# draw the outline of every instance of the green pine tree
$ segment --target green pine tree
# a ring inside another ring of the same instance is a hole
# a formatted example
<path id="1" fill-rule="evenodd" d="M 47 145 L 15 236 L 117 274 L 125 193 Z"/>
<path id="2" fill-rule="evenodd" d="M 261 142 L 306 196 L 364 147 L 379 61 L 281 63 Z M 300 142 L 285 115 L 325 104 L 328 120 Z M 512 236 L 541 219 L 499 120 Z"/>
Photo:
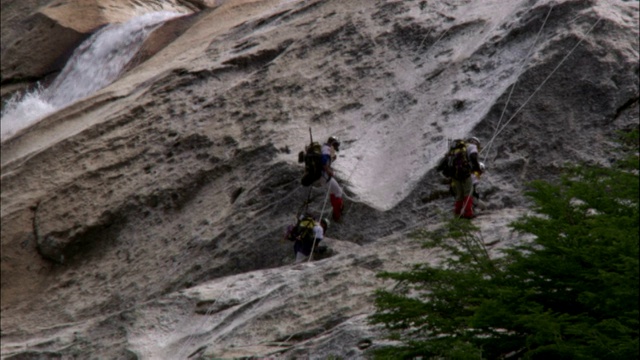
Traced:
<path id="1" fill-rule="evenodd" d="M 532 182 L 528 196 L 532 198 L 537 215 L 524 217 L 512 225 L 514 229 L 533 235 L 534 239 L 503 251 L 500 256 L 491 257 L 478 233 L 478 229 L 466 220 L 454 220 L 437 232 L 417 232 L 414 236 L 425 241 L 425 246 L 445 249 L 449 254 L 438 267 L 423 264 L 401 273 L 383 273 L 378 276 L 399 281 L 393 291 L 376 291 L 376 312 L 371 319 L 373 323 L 384 324 L 398 345 L 374 350 L 375 359 L 635 359 L 639 357 L 639 225 L 638 130 L 624 136 L 623 143 L 628 155 L 614 167 L 580 166 L 569 169 L 557 185 L 541 181 Z"/>

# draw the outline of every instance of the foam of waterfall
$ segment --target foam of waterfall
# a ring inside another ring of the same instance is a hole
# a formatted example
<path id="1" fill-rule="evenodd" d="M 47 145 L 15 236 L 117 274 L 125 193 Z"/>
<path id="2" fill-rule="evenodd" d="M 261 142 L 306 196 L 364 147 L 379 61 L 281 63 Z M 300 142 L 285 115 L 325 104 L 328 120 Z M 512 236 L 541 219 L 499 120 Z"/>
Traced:
<path id="1" fill-rule="evenodd" d="M 110 84 L 118 78 L 125 67 L 131 60 L 149 34 L 158 26 L 169 19 L 182 15 L 174 12 L 163 11 L 141 15 L 121 24 L 111 24 L 102 28 L 81 44 L 75 51 L 61 72 L 47 89 L 38 87 L 30 92 L 23 94 L 17 94 L 6 102 L 1 117 L 0 140 L 4 141 L 23 129 L 30 126 L 47 116 L 82 98 L 86 97 Z"/>

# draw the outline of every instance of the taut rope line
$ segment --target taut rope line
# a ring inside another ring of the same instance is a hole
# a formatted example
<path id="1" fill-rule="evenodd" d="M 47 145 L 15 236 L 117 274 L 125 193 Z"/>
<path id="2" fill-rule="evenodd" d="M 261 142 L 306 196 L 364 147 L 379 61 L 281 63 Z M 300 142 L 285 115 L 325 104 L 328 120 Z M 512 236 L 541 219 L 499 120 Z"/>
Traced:
<path id="1" fill-rule="evenodd" d="M 551 72 L 543 81 L 525 101 L 508 120 L 500 129 L 496 129 L 493 136 L 488 144 L 491 144 L 495 139 L 506 127 L 519 113 L 537 93 L 568 58 L 579 45 L 583 42 L 586 37 L 598 24 L 602 19 L 600 16 L 598 19 L 584 35 L 565 56 Z"/>
<path id="2" fill-rule="evenodd" d="M 505 123 L 501 128 L 497 127 L 492 137 L 488 143 L 487 148 L 490 148 L 492 144 L 498 136 L 506 127 L 519 113 L 537 93 L 564 63 L 575 50 L 584 40 L 589 34 L 598 24 L 602 19 L 602 18 L 598 16 L 598 19 L 564 57 L 525 101 L 516 111 Z M 467 207 L 468 197 L 464 201 L 463 208 Z M 473 192 L 473 186 L 469 195 L 470 197 Z M 485 149 L 481 149 L 480 153 L 484 152 Z M 505 111 L 507 106 L 509 104 L 505 104 Z M 546 22 L 546 17 L 545 21 L 542 26 L 544 26 Z M 487 157 L 487 154 L 485 154 L 485 161 Z M 461 218 L 462 214 L 459 215 Z M 550 14 L 551 8 L 549 12 Z M 549 15 L 548 13 L 547 19 Z"/>
<path id="3" fill-rule="evenodd" d="M 550 15 L 553 8 L 553 4 L 549 10 L 535 38 L 533 43 L 524 59 L 529 59 L 534 49 Z M 511 86 L 511 88 L 500 117 L 498 122 L 495 128 L 496 132 L 500 127 L 501 123 L 506 112 L 507 107 L 509 103 L 517 83 L 517 79 Z M 523 61 L 518 72 L 520 75 L 525 65 L 525 61 Z M 491 143 L 488 143 L 487 148 L 487 154 L 488 154 L 491 147 Z M 485 155 L 484 162 L 486 162 L 487 155 Z"/>

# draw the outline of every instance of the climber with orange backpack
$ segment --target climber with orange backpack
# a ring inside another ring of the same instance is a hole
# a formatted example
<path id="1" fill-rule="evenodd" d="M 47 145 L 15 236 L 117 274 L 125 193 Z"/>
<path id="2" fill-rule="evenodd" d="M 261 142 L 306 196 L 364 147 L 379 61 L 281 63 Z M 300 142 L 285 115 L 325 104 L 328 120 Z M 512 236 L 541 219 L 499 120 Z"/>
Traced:
<path id="1" fill-rule="evenodd" d="M 471 137 L 465 141 L 460 139 L 454 140 L 448 152 L 440 162 L 436 169 L 445 176 L 451 179 L 451 185 L 455 194 L 454 214 L 460 217 L 470 219 L 475 217 L 473 207 L 474 203 L 473 192 L 473 184 L 472 173 L 483 174 L 478 159 L 478 153 L 480 145 L 480 141 L 475 137 Z"/>

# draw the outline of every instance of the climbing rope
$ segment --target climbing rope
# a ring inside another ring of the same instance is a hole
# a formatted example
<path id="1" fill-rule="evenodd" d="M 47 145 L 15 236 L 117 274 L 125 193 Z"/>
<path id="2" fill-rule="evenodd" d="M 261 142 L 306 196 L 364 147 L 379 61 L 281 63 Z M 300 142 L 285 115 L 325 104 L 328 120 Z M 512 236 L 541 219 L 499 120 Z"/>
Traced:
<path id="1" fill-rule="evenodd" d="M 324 200 L 323 205 L 321 209 L 320 217 L 319 217 L 318 221 L 322 221 L 324 214 L 327 202 L 328 197 L 329 199 L 330 188 L 327 180 L 327 189 Z M 317 235 L 314 230 L 314 238 L 311 251 L 308 260 L 308 262 L 312 261 L 313 255 L 317 241 Z M 324 238 L 324 234 L 323 232 L 323 236 Z"/>
<path id="2" fill-rule="evenodd" d="M 553 4 L 549 9 L 549 10 L 533 42 L 533 43 L 524 59 L 529 59 L 534 49 L 551 13 L 553 9 Z M 506 101 L 502 111 L 498 122 L 496 126 L 496 130 L 500 128 L 501 123 L 517 83 L 517 78 L 516 81 L 510 86 L 510 90 Z M 522 61 L 521 65 L 516 74 L 521 74 L 524 67 L 527 61 Z M 488 142 L 486 150 L 488 155 L 492 142 Z M 484 162 L 486 162 L 487 155 L 485 155 Z"/>
<path id="3" fill-rule="evenodd" d="M 546 83 L 563 64 L 598 24 L 602 19 L 599 15 L 597 20 L 588 30 L 583 36 L 564 57 L 525 101 L 505 123 L 502 127 L 499 127 L 500 121 L 492 137 L 488 143 L 486 148 L 480 150 L 480 154 L 486 150 L 484 149 L 490 149 L 493 143 L 497 137 L 506 127 L 520 112 L 528 103 L 542 88 Z M 470 194 L 465 198 L 465 202 L 463 206 L 463 210 L 465 208 L 469 199 L 473 192 L 473 185 Z M 538 34 L 538 37 L 547 20 L 552 9 L 551 7 L 546 17 Z M 485 162 L 488 155 L 488 150 L 484 158 Z M 508 104 L 508 99 L 503 112 L 504 113 Z M 511 94 L 510 92 L 509 99 Z"/>
<path id="4" fill-rule="evenodd" d="M 516 111 L 501 128 L 497 129 L 492 137 L 488 143 L 489 146 L 494 142 L 496 138 L 506 127 L 520 112 L 537 93 L 555 73 L 561 66 L 584 40 L 587 36 L 598 24 L 602 19 L 602 18 L 598 16 L 598 19 L 589 29 L 583 36 L 564 57 L 542 82 L 534 91 Z"/>
<path id="5" fill-rule="evenodd" d="M 529 59 L 547 22 L 548 19 L 553 9 L 553 4 L 549 9 L 543 22 L 539 30 L 536 35 L 532 44 L 524 58 L 525 60 Z M 509 93 L 498 122 L 496 126 L 496 130 L 498 130 L 502 121 L 516 85 L 517 83 L 517 79 L 510 87 Z M 469 194 L 465 197 L 461 213 L 457 215 L 459 219 L 462 217 L 464 210 L 467 206 L 469 201 L 473 195 L 474 188 L 472 183 Z M 485 149 L 480 149 L 480 153 L 486 149 L 487 153 L 488 153 L 490 149 L 495 138 L 495 134 L 487 144 L 487 146 Z M 527 62 L 523 60 L 517 73 L 519 74 L 523 72 L 522 71 L 526 63 Z M 486 162 L 487 155 L 485 155 L 484 162 Z"/>

